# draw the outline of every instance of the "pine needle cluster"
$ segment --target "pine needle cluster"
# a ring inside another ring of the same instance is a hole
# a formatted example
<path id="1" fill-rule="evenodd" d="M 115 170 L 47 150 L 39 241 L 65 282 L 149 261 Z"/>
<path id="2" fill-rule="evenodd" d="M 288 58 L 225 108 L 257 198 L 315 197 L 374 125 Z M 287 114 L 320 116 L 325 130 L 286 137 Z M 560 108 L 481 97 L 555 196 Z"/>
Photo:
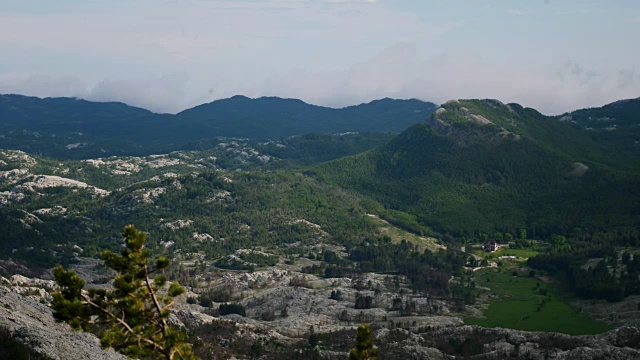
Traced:
<path id="1" fill-rule="evenodd" d="M 349 360 L 377 360 L 378 353 L 378 349 L 374 347 L 372 336 L 372 332 L 369 326 L 363 324 L 358 327 L 356 335 L 356 343 L 355 347 L 350 350 L 349 356 Z"/>

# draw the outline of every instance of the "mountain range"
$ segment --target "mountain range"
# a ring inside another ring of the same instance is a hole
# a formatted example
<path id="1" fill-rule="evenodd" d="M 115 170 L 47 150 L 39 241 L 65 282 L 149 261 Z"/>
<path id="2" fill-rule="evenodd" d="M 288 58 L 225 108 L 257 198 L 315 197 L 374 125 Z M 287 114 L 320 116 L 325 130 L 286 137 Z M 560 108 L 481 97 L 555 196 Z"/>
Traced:
<path id="1" fill-rule="evenodd" d="M 147 155 L 178 150 L 204 139 L 220 137 L 232 137 L 256 139 L 276 139 L 309 133 L 333 133 L 358 132 L 397 133 L 422 120 L 437 108 L 433 103 L 416 100 L 383 99 L 360 105 L 337 109 L 311 105 L 300 100 L 269 97 L 254 99 L 241 96 L 216 101 L 186 110 L 176 115 L 158 114 L 121 103 L 110 102 L 100 103 L 72 98 L 47 98 L 43 99 L 18 95 L 0 95 L 0 148 L 24 150 L 31 153 L 61 158 L 85 158 L 116 155 Z"/>
<path id="2" fill-rule="evenodd" d="M 437 108 L 430 102 L 384 99 L 341 109 L 334 109 L 312 105 L 294 99 L 233 97 L 198 106 L 175 115 L 157 114 L 120 103 L 96 103 L 70 98 L 37 98 L 4 94 L 0 99 L 0 148 L 24 150 L 31 154 L 64 159 L 106 157 L 113 154 L 144 155 L 181 150 L 214 151 L 217 167 L 250 169 L 255 166 L 277 169 L 310 166 L 306 172 L 326 182 L 364 194 L 377 202 L 371 210 L 412 231 L 427 234 L 466 234 L 478 231 L 510 231 L 526 228 L 539 235 L 637 226 L 640 213 L 640 140 L 639 99 L 619 101 L 602 107 L 580 110 L 558 116 L 546 116 L 534 109 L 493 100 L 452 100 Z M 249 150 L 231 150 L 223 136 L 248 138 L 244 146 Z M 370 132 L 359 135 L 323 135 L 318 133 L 355 132 Z M 262 140 L 276 137 L 290 137 L 279 142 Z M 374 135 L 403 131 L 398 135 Z"/>

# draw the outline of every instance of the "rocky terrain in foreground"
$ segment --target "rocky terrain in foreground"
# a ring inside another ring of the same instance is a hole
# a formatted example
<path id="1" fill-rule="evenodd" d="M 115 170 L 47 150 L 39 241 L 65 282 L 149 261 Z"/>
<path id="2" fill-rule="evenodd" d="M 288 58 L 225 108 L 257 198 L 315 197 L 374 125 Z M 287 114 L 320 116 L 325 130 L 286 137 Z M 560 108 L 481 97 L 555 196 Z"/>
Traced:
<path id="1" fill-rule="evenodd" d="M 431 329 L 417 334 L 402 330 L 380 330 L 374 333 L 374 342 L 380 344 L 380 351 L 386 354 L 385 359 L 450 359 L 463 357 L 473 359 L 581 359 L 638 359 L 640 355 L 640 328 L 624 327 L 602 335 L 592 336 L 573 336 L 554 333 L 528 332 L 505 329 L 490 329 L 473 326 L 459 326 L 461 327 Z"/>
<path id="2" fill-rule="evenodd" d="M 528 332 L 505 329 L 489 329 L 472 326 L 464 326 L 450 322 L 436 325 L 402 328 L 393 327 L 379 328 L 374 331 L 374 343 L 380 348 L 380 359 L 557 359 L 640 359 L 640 329 L 633 327 L 622 327 L 605 334 L 592 336 L 575 336 L 553 333 Z M 111 350 L 107 351 L 102 350 L 96 337 L 90 334 L 74 332 L 67 325 L 56 322 L 48 305 L 50 298 L 49 292 L 56 287 L 53 281 L 16 276 L 0 279 L 0 358 L 21 359 L 122 359 L 126 358 Z M 318 328 L 319 340 L 312 348 L 307 343 L 307 335 L 283 335 L 281 330 L 288 326 L 296 328 L 296 319 L 271 328 L 263 322 L 255 321 L 235 315 L 221 317 L 208 315 L 198 310 L 199 306 L 191 307 L 184 303 L 178 308 L 176 322 L 185 324 L 190 328 L 200 329 L 207 324 L 217 326 L 221 333 L 215 342 L 222 348 L 217 352 L 221 358 L 273 358 L 284 359 L 307 358 L 346 359 L 348 349 L 353 346 L 355 332 L 353 326 Z M 273 342 L 291 350 L 274 355 L 267 352 L 260 356 L 235 353 L 231 345 L 241 342 L 251 344 Z M 206 334 L 202 333 L 202 340 L 207 341 Z M 435 315 L 432 324 L 438 324 Z M 251 310 L 257 311 L 267 305 Z M 319 304 L 318 308 L 328 305 Z"/>
<path id="3" fill-rule="evenodd" d="M 85 359 L 89 360 L 98 359 L 116 360 L 127 358 L 111 350 L 105 351 L 101 349 L 99 341 L 93 334 L 75 332 L 67 324 L 56 322 L 48 305 L 50 296 L 47 290 L 52 289 L 55 284 L 51 281 L 25 278 L 21 276 L 14 276 L 10 279 L 0 278 L 0 359 L 35 359 L 52 360 Z"/>

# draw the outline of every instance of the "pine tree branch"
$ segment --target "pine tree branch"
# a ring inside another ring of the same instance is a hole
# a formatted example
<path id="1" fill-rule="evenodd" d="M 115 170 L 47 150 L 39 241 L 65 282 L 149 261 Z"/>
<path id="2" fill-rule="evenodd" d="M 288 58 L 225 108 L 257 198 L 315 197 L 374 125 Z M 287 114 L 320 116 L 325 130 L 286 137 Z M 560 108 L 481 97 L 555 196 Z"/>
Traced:
<path id="1" fill-rule="evenodd" d="M 148 344 L 153 346 L 157 350 L 165 354 L 165 348 L 152 340 L 145 338 L 135 333 L 128 323 L 118 317 L 106 309 L 92 302 L 86 295 L 82 294 L 80 295 L 87 304 L 97 309 L 104 314 L 110 317 L 120 325 L 132 336 L 136 337 L 138 341 L 143 341 Z"/>
<path id="2" fill-rule="evenodd" d="M 148 272 L 146 264 L 144 268 L 145 270 L 145 281 L 147 288 L 149 292 L 152 297 L 156 310 L 161 320 L 161 324 L 163 332 L 164 333 L 168 327 L 168 325 L 165 320 L 162 316 L 162 308 L 160 305 L 155 292 L 153 290 L 151 286 L 149 277 L 148 276 Z"/>

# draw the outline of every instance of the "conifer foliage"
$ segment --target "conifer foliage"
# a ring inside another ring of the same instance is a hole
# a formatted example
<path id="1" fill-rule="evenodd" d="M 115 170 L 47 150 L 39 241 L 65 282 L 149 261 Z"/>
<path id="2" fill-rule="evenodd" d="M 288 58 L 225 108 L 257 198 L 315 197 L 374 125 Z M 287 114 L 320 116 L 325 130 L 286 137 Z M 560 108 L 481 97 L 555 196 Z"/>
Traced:
<path id="1" fill-rule="evenodd" d="M 104 348 L 112 347 L 116 350 L 132 358 L 146 359 L 189 360 L 197 359 L 188 343 L 186 334 L 168 323 L 168 319 L 174 298 L 185 291 L 177 282 L 171 283 L 165 292 L 166 279 L 160 272 L 169 266 L 169 260 L 164 257 L 158 258 L 152 268 L 148 262 L 149 252 L 144 247 L 146 236 L 144 232 L 137 231 L 132 224 L 124 229 L 125 246 L 120 255 L 107 251 L 102 252 L 102 258 L 108 266 L 116 272 L 113 290 L 95 289 L 83 290 L 85 283 L 73 270 L 65 270 L 61 265 L 54 269 L 55 280 L 61 289 L 53 295 L 52 307 L 56 319 L 67 322 L 76 330 L 99 332 L 101 344 Z"/>
<path id="2" fill-rule="evenodd" d="M 356 346 L 350 350 L 349 360 L 377 360 L 378 350 L 377 348 L 374 348 L 372 337 L 372 332 L 368 325 L 363 324 L 358 327 L 356 337 Z"/>

